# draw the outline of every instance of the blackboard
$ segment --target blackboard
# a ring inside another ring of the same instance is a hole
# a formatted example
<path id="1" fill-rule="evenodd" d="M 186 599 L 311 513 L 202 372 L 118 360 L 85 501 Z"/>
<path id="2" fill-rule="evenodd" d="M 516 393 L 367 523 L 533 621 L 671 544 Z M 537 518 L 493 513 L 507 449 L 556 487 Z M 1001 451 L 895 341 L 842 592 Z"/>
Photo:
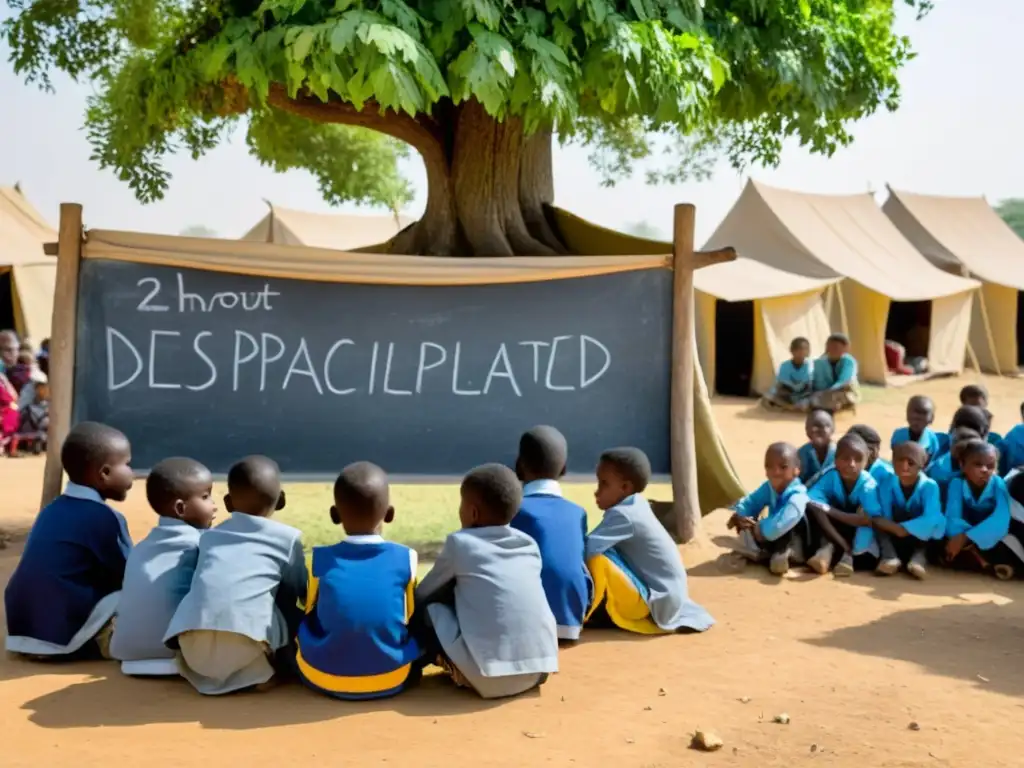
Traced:
<path id="1" fill-rule="evenodd" d="M 332 475 L 349 462 L 370 459 L 396 475 L 451 476 L 490 460 L 513 464 L 520 432 L 536 424 L 552 424 L 565 432 L 570 444 L 570 473 L 591 473 L 602 449 L 629 444 L 645 449 L 657 475 L 670 471 L 669 427 L 672 278 L 667 268 L 541 282 L 464 286 L 392 286 L 281 279 L 86 258 L 80 274 L 73 419 L 102 421 L 123 430 L 132 441 L 134 466 L 142 472 L 167 455 L 189 455 L 221 474 L 239 457 L 258 452 L 276 458 L 285 473 L 300 476 Z"/>

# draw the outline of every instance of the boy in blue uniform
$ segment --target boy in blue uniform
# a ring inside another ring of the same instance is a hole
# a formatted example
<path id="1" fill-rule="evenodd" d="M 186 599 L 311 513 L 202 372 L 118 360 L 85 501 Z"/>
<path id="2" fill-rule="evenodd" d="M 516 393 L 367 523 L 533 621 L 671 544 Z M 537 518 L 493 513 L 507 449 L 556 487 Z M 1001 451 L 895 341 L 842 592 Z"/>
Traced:
<path id="1" fill-rule="evenodd" d="M 807 490 L 799 478 L 800 465 L 795 447 L 782 442 L 769 445 L 765 457 L 765 471 L 767 479 L 757 490 L 745 497 L 734 506 L 734 513 L 728 522 L 728 527 L 738 531 L 744 546 L 744 554 L 758 562 L 769 561 L 770 571 L 777 576 L 787 574 L 791 559 L 801 560 L 803 548 L 801 538 L 803 532 L 805 511 L 808 500 Z M 768 513 L 762 520 L 758 518 L 767 507 Z"/>
<path id="2" fill-rule="evenodd" d="M 943 448 L 942 442 L 936 432 L 930 428 L 934 421 L 935 409 L 934 403 L 930 397 L 919 395 L 914 395 L 908 401 L 906 409 L 907 426 L 897 428 L 892 435 L 889 448 L 894 449 L 900 444 L 909 441 L 919 443 L 926 453 L 926 461 L 925 466 L 941 453 Z"/>
<path id="3" fill-rule="evenodd" d="M 365 461 L 345 466 L 334 484 L 334 504 L 329 511 L 332 522 L 343 527 L 347 538 L 336 544 L 314 548 L 304 619 L 297 634 L 297 665 L 300 676 L 310 687 L 340 699 L 357 700 L 383 698 L 400 693 L 419 679 L 421 668 L 417 663 L 422 651 L 408 629 L 413 609 L 417 567 L 417 553 L 409 547 L 382 539 L 383 525 L 392 522 L 396 513 L 390 502 L 387 475 L 380 467 Z"/>
<path id="4" fill-rule="evenodd" d="M 178 675 L 175 653 L 163 643 L 164 634 L 180 602 L 189 591 L 197 560 L 201 533 L 212 525 L 217 509 L 212 493 L 213 480 L 210 471 L 200 463 L 188 458 L 170 458 L 157 463 L 146 479 L 146 497 L 151 507 L 159 516 L 158 523 L 144 540 L 134 547 L 128 558 L 111 644 L 111 655 L 121 662 L 121 671 L 126 674 L 143 676 Z"/>
<path id="5" fill-rule="evenodd" d="M 656 517 L 642 494 L 649 482 L 651 473 L 649 459 L 637 448 L 620 448 L 603 452 L 598 465 L 595 498 L 598 506 L 604 513 L 602 520 L 588 536 L 586 548 L 587 564 L 595 583 L 595 596 L 588 624 L 596 617 L 600 624 L 608 620 L 619 628 L 643 634 L 657 634 L 680 631 L 706 631 L 715 622 L 705 609 L 689 598 L 686 571 L 678 548 L 667 531 Z"/>
<path id="6" fill-rule="evenodd" d="M 937 483 L 940 493 L 940 498 L 944 509 L 946 501 L 948 488 L 953 479 L 960 476 L 959 454 L 964 444 L 971 441 L 982 441 L 982 437 L 976 430 L 966 427 L 956 427 L 950 436 L 951 444 L 950 449 L 930 463 L 926 471 L 929 477 Z"/>
<path id="7" fill-rule="evenodd" d="M 855 406 L 859 399 L 858 367 L 856 359 L 849 353 L 850 342 L 847 336 L 841 333 L 833 333 L 827 340 L 825 353 L 813 363 L 811 407 L 820 408 L 833 412 Z"/>
<path id="8" fill-rule="evenodd" d="M 1003 456 L 1001 464 L 1002 473 L 1007 474 L 1013 469 L 1024 466 L 1024 423 L 1020 423 L 1013 427 L 1002 440 L 1002 448 Z M 1021 419 L 1024 421 L 1024 403 L 1020 405 Z"/>
<path id="9" fill-rule="evenodd" d="M 59 659 L 109 657 L 109 639 L 131 543 L 124 517 L 105 504 L 106 500 L 124 501 L 133 483 L 130 443 L 124 434 L 114 428 L 94 422 L 81 422 L 70 431 L 61 449 L 62 466 L 70 479 L 64 493 L 41 511 L 30 531 L 23 554 L 4 592 L 7 629 L 6 650 L 36 658 Z"/>
<path id="10" fill-rule="evenodd" d="M 469 688 L 485 699 L 514 696 L 543 684 L 558 668 L 558 643 L 555 619 L 547 602 L 541 579 L 542 559 L 535 540 L 508 525 L 518 512 L 522 499 L 521 486 L 513 470 L 498 464 L 487 464 L 473 470 L 462 479 L 459 515 L 462 529 L 449 535 L 435 564 L 416 589 L 417 616 L 412 619 L 425 657 L 441 666 L 459 687 Z"/>
<path id="11" fill-rule="evenodd" d="M 981 441 L 969 441 L 960 449 L 962 476 L 954 479 L 950 484 L 946 506 L 946 528 L 945 561 L 953 567 L 993 571 L 996 577 L 1002 580 L 1012 579 L 1024 563 L 1024 553 L 1019 551 L 1019 542 L 1007 540 L 1011 521 L 1009 492 L 1004 480 L 997 475 L 997 451 L 992 445 Z"/>
<path id="12" fill-rule="evenodd" d="M 510 526 L 527 534 L 537 542 L 542 558 L 541 578 L 549 605 L 555 617 L 559 640 L 578 640 L 592 596 L 592 585 L 584 558 L 587 518 L 585 509 L 564 498 L 558 481 L 566 472 L 568 447 L 564 436 L 554 427 L 538 426 L 525 433 L 520 440 L 515 472 L 523 485 L 523 500 Z"/>
<path id="13" fill-rule="evenodd" d="M 165 633 L 164 642 L 180 651 L 177 657 L 180 673 L 202 694 L 215 695 L 264 686 L 276 673 L 274 662 L 290 644 L 302 615 L 296 603 L 306 598 L 307 574 L 300 531 L 270 518 L 286 504 L 277 463 L 264 456 L 250 456 L 235 464 L 227 475 L 228 492 L 223 501 L 231 517 L 201 536 L 197 563 L 190 590 L 178 607 Z"/>
<path id="14" fill-rule="evenodd" d="M 805 337 L 796 337 L 790 343 L 791 360 L 783 362 L 779 369 L 774 385 L 764 398 L 767 405 L 793 410 L 806 410 L 810 399 L 813 362 L 809 359 L 810 353 L 810 343 Z"/>
<path id="15" fill-rule="evenodd" d="M 819 409 L 810 411 L 805 421 L 805 433 L 809 441 L 798 450 L 798 456 L 800 467 L 800 480 L 806 486 L 810 487 L 824 471 L 834 464 L 835 446 L 832 440 L 835 429 L 833 417 L 829 412 Z"/>
<path id="16" fill-rule="evenodd" d="M 923 472 L 928 455 L 922 445 L 915 441 L 904 441 L 896 446 L 893 452 L 893 473 L 886 476 L 879 482 L 879 495 L 881 514 L 872 521 L 880 547 L 880 560 L 876 571 L 883 575 L 893 575 L 905 566 L 908 573 L 918 579 L 926 578 L 927 550 L 929 543 L 944 536 L 945 523 L 938 485 Z"/>
<path id="17" fill-rule="evenodd" d="M 881 446 L 882 442 L 880 434 L 871 425 L 857 424 L 849 427 L 848 434 L 855 434 L 863 439 L 868 448 L 868 455 L 865 469 L 878 484 L 886 477 L 894 473 L 892 463 L 885 459 L 880 457 Z"/>
<path id="18" fill-rule="evenodd" d="M 866 470 L 870 452 L 866 443 L 858 434 L 850 432 L 840 439 L 837 446 L 835 466 L 826 471 L 810 491 L 807 512 L 818 550 L 808 561 L 808 566 L 817 573 L 824 574 L 832 568 L 835 555 L 839 552 L 839 560 L 834 569 L 835 576 L 851 576 L 856 566 L 867 567 L 866 561 L 870 558 L 872 567 L 878 554 L 878 547 L 873 534 L 871 519 L 881 514 L 876 482 Z"/>

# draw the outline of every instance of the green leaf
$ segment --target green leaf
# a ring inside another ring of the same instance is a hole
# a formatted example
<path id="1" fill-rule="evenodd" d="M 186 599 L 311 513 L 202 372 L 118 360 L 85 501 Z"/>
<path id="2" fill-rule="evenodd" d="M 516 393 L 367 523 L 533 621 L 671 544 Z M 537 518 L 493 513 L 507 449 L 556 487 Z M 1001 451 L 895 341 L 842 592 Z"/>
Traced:
<path id="1" fill-rule="evenodd" d="M 808 20 L 811 18 L 812 10 L 810 0 L 799 0 L 799 8 L 802 16 L 804 20 Z"/>
<path id="2" fill-rule="evenodd" d="M 300 32 L 291 46 L 290 51 L 291 58 L 293 62 L 301 62 L 307 57 L 312 46 L 316 39 L 316 33 L 314 29 L 307 28 Z"/>

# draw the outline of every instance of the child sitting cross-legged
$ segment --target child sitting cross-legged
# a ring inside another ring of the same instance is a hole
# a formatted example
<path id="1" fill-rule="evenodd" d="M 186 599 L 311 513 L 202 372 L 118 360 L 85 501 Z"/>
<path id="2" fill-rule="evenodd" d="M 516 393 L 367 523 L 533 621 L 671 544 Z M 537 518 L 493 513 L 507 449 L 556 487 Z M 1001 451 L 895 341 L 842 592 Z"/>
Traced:
<path id="1" fill-rule="evenodd" d="M 757 490 L 745 497 L 734 506 L 734 513 L 728 522 L 728 527 L 738 531 L 744 546 L 742 553 L 757 562 L 769 561 L 769 567 L 772 574 L 783 575 L 788 572 L 791 560 L 802 561 L 804 518 L 808 497 L 806 488 L 799 478 L 800 466 L 796 450 L 791 444 L 779 442 L 768 446 L 765 457 L 765 471 L 767 479 Z M 762 519 L 758 518 L 766 507 L 769 513 Z"/>
<path id="2" fill-rule="evenodd" d="M 798 450 L 798 457 L 800 465 L 800 479 L 808 488 L 820 477 L 823 472 L 834 464 L 835 453 L 836 449 L 832 439 L 835 431 L 835 426 L 832 415 L 827 411 L 816 408 L 808 414 L 805 421 L 805 433 L 809 441 Z"/>
<path id="3" fill-rule="evenodd" d="M 157 463 L 146 479 L 146 500 L 159 517 L 156 527 L 133 549 L 128 557 L 110 648 L 112 657 L 121 662 L 123 674 L 143 676 L 179 675 L 175 653 L 164 644 L 163 639 L 168 626 L 182 599 L 189 592 L 198 557 L 201 533 L 212 525 L 217 509 L 212 494 L 213 481 L 210 471 L 200 463 L 188 458 L 170 458 Z"/>
<path id="4" fill-rule="evenodd" d="M 806 410 L 810 399 L 813 365 L 810 359 L 810 342 L 805 337 L 795 337 L 790 344 L 791 359 L 783 362 L 778 371 L 774 385 L 763 399 L 764 405 L 793 410 Z"/>
<path id="5" fill-rule="evenodd" d="M 925 467 L 943 451 L 943 443 L 938 434 L 931 428 L 935 414 L 935 406 L 931 398 L 923 395 L 914 395 L 907 401 L 906 414 L 907 426 L 897 428 L 893 433 L 890 442 L 890 448 L 894 450 L 899 444 L 910 441 L 917 443 L 924 449 L 926 456 Z"/>
<path id="6" fill-rule="evenodd" d="M 124 501 L 133 483 L 130 442 L 121 431 L 97 422 L 81 422 L 70 431 L 61 449 L 61 462 L 69 480 L 63 494 L 40 511 L 29 534 L 24 550 L 4 593 L 7 628 L 6 650 L 39 659 L 109 658 L 109 640 L 131 543 L 124 517 L 106 504 L 107 500 Z"/>
<path id="7" fill-rule="evenodd" d="M 961 476 L 953 479 L 949 487 L 946 505 L 946 531 L 945 562 L 953 567 L 990 571 L 998 578 L 1004 580 L 1013 578 L 1024 564 L 1024 554 L 1017 539 L 1008 537 L 1011 522 L 1010 499 L 1006 483 L 996 473 L 998 458 L 996 448 L 989 443 L 978 440 L 965 443 L 960 450 Z"/>
<path id="8" fill-rule="evenodd" d="M 705 631 L 715 623 L 707 611 L 689 598 L 686 571 L 678 549 L 642 494 L 650 481 L 651 469 L 647 456 L 637 448 L 619 448 L 604 452 L 599 460 L 595 498 L 598 506 L 604 513 L 602 520 L 588 535 L 586 548 L 587 564 L 595 584 L 594 599 L 587 625 L 611 625 L 642 634 L 657 634 L 680 631 Z"/>
<path id="9" fill-rule="evenodd" d="M 230 517 L 201 536 L 196 568 L 189 591 L 176 610 L 163 639 L 178 652 L 179 671 L 201 694 L 216 695 L 269 684 L 276 672 L 274 661 L 290 645 L 302 615 L 296 603 L 305 599 L 307 576 L 300 531 L 272 519 L 274 512 L 284 508 L 286 501 L 277 464 L 265 456 L 250 456 L 235 464 L 227 475 L 228 492 L 223 501 Z"/>
<path id="10" fill-rule="evenodd" d="M 881 575 L 892 575 L 904 566 L 909 574 L 919 579 L 926 577 L 928 543 L 943 538 L 945 523 L 938 485 L 922 471 L 929 457 L 923 445 L 915 441 L 905 441 L 897 445 L 893 452 L 893 472 L 879 481 L 879 492 L 881 515 L 872 520 L 880 548 L 880 559 L 877 570 Z"/>
<path id="11" fill-rule="evenodd" d="M 434 565 L 415 590 L 416 614 L 413 618 L 414 630 L 424 652 L 424 658 L 441 666 L 459 687 L 469 688 L 485 699 L 515 696 L 543 684 L 558 668 L 558 644 L 556 622 L 543 590 L 541 553 L 532 537 L 508 525 L 519 510 L 522 497 L 520 482 L 512 470 L 497 463 L 474 468 L 461 483 L 459 516 L 462 529 L 449 535 Z"/>
<path id="12" fill-rule="evenodd" d="M 523 501 L 510 526 L 525 533 L 535 540 L 540 550 L 542 561 L 541 577 L 547 599 L 558 624 L 559 640 L 577 640 L 591 601 L 592 586 L 584 555 L 587 524 L 586 512 L 583 508 L 564 497 L 558 480 L 565 475 L 568 456 L 567 441 L 555 427 L 539 426 L 524 433 L 520 439 L 516 470 L 517 475 L 523 483 Z"/>
<path id="13" fill-rule="evenodd" d="M 851 432 L 840 439 L 837 446 L 835 466 L 826 471 L 810 491 L 807 513 L 817 551 L 808 561 L 808 567 L 820 574 L 825 574 L 831 569 L 837 554 L 839 559 L 834 568 L 835 576 L 851 576 L 857 566 L 863 567 L 874 566 L 878 550 L 872 527 L 872 519 L 881 513 L 876 482 L 866 470 L 870 452 L 868 445 L 858 434 Z"/>
<path id="14" fill-rule="evenodd" d="M 357 462 L 344 468 L 335 482 L 330 516 L 333 523 L 342 526 L 347 538 L 334 545 L 314 547 L 305 614 L 297 638 L 297 665 L 300 676 L 310 687 L 337 698 L 353 700 L 382 698 L 395 695 L 416 683 L 420 676 L 420 647 L 410 633 L 409 621 L 413 611 L 418 556 L 412 548 L 382 539 L 382 526 L 393 521 L 396 512 L 390 503 L 388 478 L 383 469 L 369 462 Z"/>

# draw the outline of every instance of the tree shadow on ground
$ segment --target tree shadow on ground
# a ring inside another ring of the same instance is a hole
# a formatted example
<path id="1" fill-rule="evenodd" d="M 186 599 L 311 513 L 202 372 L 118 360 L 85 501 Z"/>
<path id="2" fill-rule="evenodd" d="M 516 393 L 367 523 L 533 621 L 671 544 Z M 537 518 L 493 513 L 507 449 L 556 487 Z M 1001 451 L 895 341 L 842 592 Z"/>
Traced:
<path id="1" fill-rule="evenodd" d="M 1020 664 L 1021 650 L 1024 646 L 1024 602 L 1010 602 L 1001 605 L 994 602 L 964 604 L 952 604 L 930 608 L 908 610 L 888 615 L 864 625 L 833 630 L 821 637 L 803 641 L 818 647 L 840 649 L 860 654 L 910 662 L 933 673 L 970 682 L 984 689 L 1018 697 L 1024 695 L 1024 665 Z"/>
<path id="2" fill-rule="evenodd" d="M 443 717 L 480 712 L 500 705 L 503 700 L 484 700 L 469 691 L 456 689 L 448 679 L 440 675 L 426 675 L 418 687 L 390 699 L 356 702 L 336 700 L 309 690 L 296 681 L 282 684 L 264 692 L 245 692 L 217 697 L 206 697 L 197 693 L 182 679 L 134 679 L 122 675 L 108 662 L 102 672 L 90 680 L 74 684 L 26 702 L 21 708 L 30 712 L 30 721 L 40 727 L 56 729 L 105 726 L 127 726 L 153 724 L 198 723 L 204 728 L 218 730 L 243 730 L 329 721 L 349 716 L 388 711 L 411 717 Z M 540 697 L 542 692 L 534 690 L 517 698 Z"/>

